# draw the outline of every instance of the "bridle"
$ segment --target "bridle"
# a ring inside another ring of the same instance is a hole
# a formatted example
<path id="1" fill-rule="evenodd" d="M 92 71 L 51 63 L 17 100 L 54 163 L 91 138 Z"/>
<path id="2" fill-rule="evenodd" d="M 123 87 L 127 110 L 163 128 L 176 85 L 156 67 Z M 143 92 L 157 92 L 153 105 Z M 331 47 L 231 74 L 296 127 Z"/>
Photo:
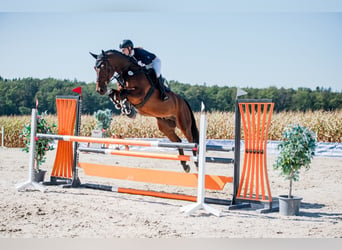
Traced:
<path id="1" fill-rule="evenodd" d="M 97 83 L 103 83 L 103 81 L 106 85 L 106 86 L 112 81 L 113 77 L 111 77 L 110 74 L 112 71 L 114 77 L 115 72 L 115 68 L 110 64 L 108 58 L 104 57 L 106 58 L 102 58 L 96 62 L 96 64 L 94 67 L 95 70 L 97 74 Z M 104 77 L 102 73 L 103 71 L 101 70 L 105 70 L 106 74 Z"/>
<path id="2" fill-rule="evenodd" d="M 103 58 L 99 59 L 96 63 L 96 65 L 94 68 L 98 75 L 97 82 L 100 83 L 105 82 L 106 86 L 114 79 L 116 79 L 122 88 L 125 88 L 125 79 L 126 79 L 132 76 L 141 71 L 141 70 L 134 71 L 134 72 L 129 70 L 129 69 L 133 63 L 131 59 L 129 60 L 128 64 L 123 67 L 120 72 L 117 72 L 115 68 L 110 63 L 107 55 L 103 53 Z M 102 77 L 100 75 L 100 70 L 105 67 L 106 72 L 106 76 Z M 110 72 L 113 72 L 113 74 L 110 78 Z M 100 81 L 101 79 L 106 78 L 104 81 Z"/>

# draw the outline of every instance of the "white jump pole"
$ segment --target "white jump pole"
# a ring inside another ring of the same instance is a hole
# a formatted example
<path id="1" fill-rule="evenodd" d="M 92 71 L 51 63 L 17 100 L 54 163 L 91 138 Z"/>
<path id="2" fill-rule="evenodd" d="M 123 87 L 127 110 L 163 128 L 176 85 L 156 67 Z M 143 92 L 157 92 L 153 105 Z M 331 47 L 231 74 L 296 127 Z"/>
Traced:
<path id="1" fill-rule="evenodd" d="M 36 140 L 35 142 L 37 123 L 37 110 L 32 108 L 31 125 L 30 148 L 29 165 L 29 172 L 28 181 L 25 182 L 17 185 L 16 188 L 19 191 L 23 191 L 27 188 L 32 187 L 33 189 L 37 189 L 43 192 L 46 191 L 44 187 L 38 183 L 34 181 L 34 170 L 35 156 L 34 158 L 35 152 L 35 148 Z"/>
<path id="2" fill-rule="evenodd" d="M 196 211 L 200 209 L 204 209 L 204 210 L 217 216 L 220 216 L 220 211 L 206 204 L 205 203 L 205 166 L 206 158 L 205 160 L 206 144 L 206 117 L 204 111 L 205 107 L 202 101 L 201 107 L 200 126 L 199 150 L 199 166 L 198 179 L 197 198 L 197 202 L 194 204 L 189 205 L 181 208 L 181 211 L 184 212 L 188 215 L 189 215 Z"/>

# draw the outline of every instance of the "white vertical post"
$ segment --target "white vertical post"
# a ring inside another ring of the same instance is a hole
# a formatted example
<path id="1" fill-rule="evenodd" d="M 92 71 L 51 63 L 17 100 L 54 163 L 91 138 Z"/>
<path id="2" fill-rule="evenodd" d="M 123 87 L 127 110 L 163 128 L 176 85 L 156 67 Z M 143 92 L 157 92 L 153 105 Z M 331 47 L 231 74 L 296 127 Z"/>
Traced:
<path id="1" fill-rule="evenodd" d="M 34 181 L 34 170 L 35 156 L 34 158 L 35 152 L 35 146 L 36 142 L 35 141 L 37 125 L 37 110 L 32 108 L 31 125 L 30 148 L 29 153 L 30 154 L 29 158 L 29 162 L 28 181 L 25 182 L 17 185 L 16 187 L 18 191 L 22 191 L 29 187 L 32 187 L 39 190 L 43 192 L 46 191 L 44 187 L 38 183 Z"/>
<path id="2" fill-rule="evenodd" d="M 199 150 L 199 163 L 198 178 L 197 201 L 195 204 L 188 205 L 181 208 L 181 211 L 185 212 L 188 215 L 192 214 L 192 213 L 201 208 L 208 212 L 213 214 L 217 216 L 220 216 L 220 211 L 205 204 L 205 166 L 206 158 L 205 160 L 206 144 L 206 118 L 204 110 L 205 110 L 205 107 L 202 101 L 201 108 L 200 127 Z"/>
<path id="3" fill-rule="evenodd" d="M 5 147 L 4 144 L 4 126 L 2 126 L 2 132 L 1 130 L 2 138 L 2 145 L 1 143 L 3 149 Z"/>

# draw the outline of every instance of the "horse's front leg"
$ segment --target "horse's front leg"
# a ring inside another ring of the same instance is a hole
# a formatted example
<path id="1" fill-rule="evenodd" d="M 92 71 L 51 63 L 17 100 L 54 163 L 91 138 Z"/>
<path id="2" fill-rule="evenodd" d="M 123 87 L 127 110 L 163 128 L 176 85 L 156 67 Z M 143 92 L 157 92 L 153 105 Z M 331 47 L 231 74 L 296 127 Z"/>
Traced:
<path id="1" fill-rule="evenodd" d="M 111 89 L 109 93 L 109 96 L 114 105 L 116 109 L 120 110 L 121 108 L 121 113 L 125 114 L 126 115 L 130 118 L 135 118 L 136 114 L 136 110 L 132 106 L 132 104 L 128 102 L 127 95 L 126 93 L 122 94 L 123 90 L 125 93 L 125 89 L 123 89 L 120 91 L 113 89 Z"/>
<path id="2" fill-rule="evenodd" d="M 119 93 L 120 93 L 119 91 L 114 89 L 110 89 L 108 93 L 108 95 L 110 99 L 114 105 L 117 110 L 118 108 L 118 110 L 122 108 L 121 101 Z"/>

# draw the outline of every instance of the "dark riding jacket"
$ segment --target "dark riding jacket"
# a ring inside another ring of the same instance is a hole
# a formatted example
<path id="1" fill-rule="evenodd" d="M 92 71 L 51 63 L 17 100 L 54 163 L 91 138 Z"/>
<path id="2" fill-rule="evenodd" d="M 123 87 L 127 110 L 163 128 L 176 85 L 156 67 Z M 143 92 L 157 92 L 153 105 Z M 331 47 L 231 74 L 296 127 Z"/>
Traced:
<path id="1" fill-rule="evenodd" d="M 137 64 L 141 64 L 139 62 L 143 63 L 144 65 L 148 65 L 152 63 L 152 62 L 156 57 L 156 55 L 141 48 L 134 48 L 134 54 L 131 56 L 139 63 Z"/>

